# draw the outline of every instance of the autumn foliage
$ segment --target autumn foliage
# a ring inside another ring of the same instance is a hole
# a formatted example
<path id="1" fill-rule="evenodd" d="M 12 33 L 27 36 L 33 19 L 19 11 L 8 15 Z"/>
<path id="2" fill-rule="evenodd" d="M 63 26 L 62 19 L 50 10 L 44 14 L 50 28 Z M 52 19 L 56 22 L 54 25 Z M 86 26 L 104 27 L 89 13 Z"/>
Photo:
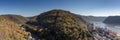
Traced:
<path id="1" fill-rule="evenodd" d="M 28 25 L 30 25 L 28 28 L 31 26 L 35 27 L 31 29 L 37 29 L 35 30 L 30 30 L 32 31 L 34 32 L 32 33 L 38 35 L 40 39 L 53 40 L 94 40 L 94 39 L 86 27 L 86 25 L 84 21 L 76 16 L 72 13 L 68 11 L 60 10 L 53 10 L 46 12 L 42 13 L 34 18 L 34 19 L 27 22 Z"/>

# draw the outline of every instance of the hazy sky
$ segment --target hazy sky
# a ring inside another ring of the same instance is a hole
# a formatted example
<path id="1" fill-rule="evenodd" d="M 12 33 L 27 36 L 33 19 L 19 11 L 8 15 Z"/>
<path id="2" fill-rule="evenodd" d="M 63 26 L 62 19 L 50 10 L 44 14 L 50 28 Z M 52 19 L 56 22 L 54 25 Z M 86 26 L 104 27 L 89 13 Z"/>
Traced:
<path id="1" fill-rule="evenodd" d="M 32 16 L 40 14 L 40 13 L 54 9 L 61 9 L 71 11 L 73 13 L 79 14 L 82 15 L 86 15 L 101 16 L 109 16 L 113 15 L 111 16 L 116 15 L 120 15 L 120 0 L 0 0 L 0 15 L 3 14 L 16 14 L 26 16 Z"/>

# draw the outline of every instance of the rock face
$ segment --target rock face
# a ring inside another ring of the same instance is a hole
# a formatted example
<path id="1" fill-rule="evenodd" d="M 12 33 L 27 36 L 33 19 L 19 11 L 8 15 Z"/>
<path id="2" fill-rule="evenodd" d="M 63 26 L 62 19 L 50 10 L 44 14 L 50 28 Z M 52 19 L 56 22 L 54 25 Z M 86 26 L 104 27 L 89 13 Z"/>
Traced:
<path id="1" fill-rule="evenodd" d="M 51 40 L 94 40 L 94 39 L 86 27 L 86 25 L 83 20 L 74 15 L 68 11 L 60 10 L 50 10 L 52 11 L 45 12 L 37 16 L 32 20 L 28 21 L 27 24 L 33 26 L 37 26 L 37 30 L 34 30 L 34 33 L 39 36 L 40 39 Z"/>
<path id="2" fill-rule="evenodd" d="M 120 24 L 120 20 L 119 22 L 120 18 L 120 16 L 110 16 L 104 20 L 104 23 L 115 24 Z"/>
<path id="3" fill-rule="evenodd" d="M 10 20 L 9 20 L 2 16 L 0 16 L 0 40 L 27 40 L 28 33 L 21 29 L 18 24 Z"/>

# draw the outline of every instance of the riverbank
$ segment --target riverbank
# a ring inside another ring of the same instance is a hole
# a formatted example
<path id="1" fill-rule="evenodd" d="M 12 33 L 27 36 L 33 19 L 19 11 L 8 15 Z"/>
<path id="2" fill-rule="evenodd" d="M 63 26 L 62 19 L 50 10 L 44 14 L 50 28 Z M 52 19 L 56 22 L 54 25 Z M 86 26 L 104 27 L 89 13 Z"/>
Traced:
<path id="1" fill-rule="evenodd" d="M 97 27 L 92 24 L 88 25 L 88 28 L 91 33 L 92 33 L 96 40 L 120 40 L 120 34 L 116 32 L 113 32 L 113 31 L 106 28 Z"/>

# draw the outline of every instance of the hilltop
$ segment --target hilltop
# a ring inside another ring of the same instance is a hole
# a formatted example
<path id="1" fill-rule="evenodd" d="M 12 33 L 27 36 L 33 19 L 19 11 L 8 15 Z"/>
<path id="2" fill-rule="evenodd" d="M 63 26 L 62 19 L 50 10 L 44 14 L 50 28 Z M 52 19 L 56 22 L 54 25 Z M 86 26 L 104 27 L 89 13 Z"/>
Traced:
<path id="1" fill-rule="evenodd" d="M 32 34 L 37 35 L 38 35 L 39 39 L 52 40 L 94 40 L 94 37 L 93 39 L 92 35 L 88 30 L 85 23 L 82 18 L 81 18 L 77 16 L 73 15 L 74 14 L 68 11 L 62 10 L 52 10 L 42 13 L 39 15 L 35 17 L 26 23 L 27 24 L 29 24 L 24 26 L 28 29 L 29 29 L 28 32 L 29 30 Z"/>

